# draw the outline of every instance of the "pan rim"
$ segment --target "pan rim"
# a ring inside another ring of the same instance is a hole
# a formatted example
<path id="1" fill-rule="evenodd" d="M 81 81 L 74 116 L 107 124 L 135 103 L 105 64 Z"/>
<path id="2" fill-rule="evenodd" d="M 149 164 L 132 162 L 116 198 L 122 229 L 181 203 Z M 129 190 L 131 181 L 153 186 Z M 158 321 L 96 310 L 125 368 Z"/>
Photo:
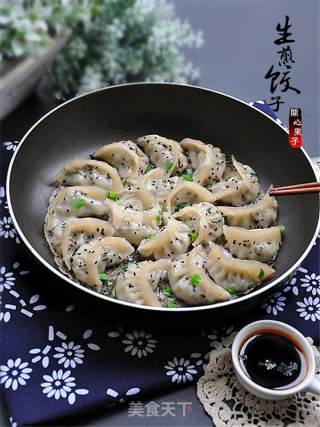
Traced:
<path id="1" fill-rule="evenodd" d="M 135 309 L 169 313 L 201 311 L 228 306 L 251 299 L 251 298 L 265 293 L 287 278 L 298 268 L 309 253 L 320 231 L 320 214 L 314 234 L 311 239 L 304 252 L 295 263 L 278 278 L 272 281 L 267 285 L 238 298 L 223 302 L 200 306 L 177 308 L 171 308 L 147 306 L 118 300 L 98 293 L 72 280 L 47 262 L 32 245 L 22 231 L 15 216 L 11 201 L 10 186 L 11 176 L 16 156 L 23 143 L 36 127 L 49 116 L 62 107 L 83 97 L 96 93 L 122 87 L 133 86 L 155 86 L 159 85 L 168 86 L 175 86 L 194 89 L 217 94 L 231 99 L 245 105 L 247 107 L 253 109 L 263 115 L 277 125 L 283 132 L 288 133 L 277 120 L 268 115 L 259 109 L 240 99 L 222 92 L 204 87 L 186 84 L 159 82 L 133 82 L 105 87 L 79 95 L 62 103 L 45 114 L 32 125 L 24 135 L 16 148 L 9 165 L 7 173 L 6 184 L 6 194 L 10 216 L 17 231 L 23 242 L 34 256 L 49 270 L 62 279 L 80 290 L 96 297 L 102 300 L 130 307 Z M 311 159 L 302 146 L 300 149 L 307 160 L 314 174 L 316 180 L 318 180 L 316 170 Z"/>

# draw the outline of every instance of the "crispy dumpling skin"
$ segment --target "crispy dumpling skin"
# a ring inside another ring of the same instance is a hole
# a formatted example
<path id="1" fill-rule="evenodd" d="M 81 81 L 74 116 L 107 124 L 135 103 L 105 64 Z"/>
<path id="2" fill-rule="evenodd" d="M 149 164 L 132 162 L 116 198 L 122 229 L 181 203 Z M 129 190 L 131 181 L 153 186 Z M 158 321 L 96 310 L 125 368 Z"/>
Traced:
<path id="1" fill-rule="evenodd" d="M 157 217 L 159 213 L 159 209 L 157 207 L 143 211 L 137 211 L 110 201 L 109 203 L 110 207 L 109 222 L 114 227 L 116 236 L 124 237 L 131 243 L 137 245 L 147 236 L 156 233 L 159 228 L 157 222 Z"/>
<path id="2" fill-rule="evenodd" d="M 125 187 L 125 190 L 119 197 L 118 203 L 122 206 L 135 210 L 140 211 L 151 209 L 158 205 L 157 200 L 153 195 L 153 194 L 139 186 L 140 185 L 134 186 L 130 185 Z"/>
<path id="3" fill-rule="evenodd" d="M 217 207 L 224 217 L 227 224 L 231 226 L 239 226 L 247 229 L 266 228 L 274 224 L 277 219 L 277 212 L 278 204 L 276 198 L 271 196 L 267 193 L 262 199 L 250 205 L 241 207 L 221 206 Z"/>
<path id="4" fill-rule="evenodd" d="M 61 249 L 64 262 L 68 269 L 71 269 L 71 259 L 74 253 L 84 244 L 86 244 L 93 240 L 100 240 L 106 237 L 114 235 L 114 228 L 106 221 L 94 218 L 80 218 L 73 220 L 67 225 L 63 234 Z"/>
<path id="5" fill-rule="evenodd" d="M 118 264 L 125 260 L 128 256 L 134 252 L 134 249 L 130 243 L 123 238 L 115 237 L 106 237 L 100 240 L 93 240 L 90 242 L 81 246 L 75 253 L 72 258 L 72 270 L 76 277 L 79 281 L 100 292 L 102 286 L 102 282 L 99 277 L 99 273 L 103 273 L 107 269 L 114 265 Z"/>
<path id="6" fill-rule="evenodd" d="M 138 248 L 138 252 L 145 257 L 152 257 L 157 260 L 164 258 L 173 258 L 181 254 L 186 253 L 191 242 L 189 234 L 190 234 L 190 228 L 184 223 L 171 218 L 163 228 L 161 229 L 154 235 L 149 238 L 142 240 Z"/>
<path id="7" fill-rule="evenodd" d="M 209 242 L 211 250 L 208 255 L 207 264 L 207 270 L 211 278 L 225 289 L 231 288 L 237 292 L 245 292 L 254 287 L 258 284 L 267 279 L 276 271 L 267 264 L 257 261 L 236 259 L 226 250 L 211 242 Z"/>
<path id="8" fill-rule="evenodd" d="M 147 135 L 137 139 L 137 143 L 146 153 L 150 158 L 153 164 L 160 168 L 164 170 L 170 175 L 175 174 L 184 170 L 187 166 L 187 159 L 182 150 L 180 144 L 176 141 L 157 135 Z"/>
<path id="9" fill-rule="evenodd" d="M 188 138 L 184 138 L 180 143 L 182 148 L 188 153 L 187 157 L 194 171 L 193 174 L 193 181 L 202 185 L 219 180 L 220 180 L 225 170 L 226 165 L 225 160 L 225 155 L 221 152 L 220 148 L 214 147 L 210 144 L 205 144 L 201 141 Z"/>
<path id="10" fill-rule="evenodd" d="M 137 177 L 139 173 L 143 173 L 148 162 L 148 158 L 143 152 L 136 144 L 131 141 L 119 141 L 104 146 L 97 150 L 93 155 L 93 157 L 104 161 L 110 164 L 115 168 L 116 168 L 121 178 L 125 179 L 132 177 Z"/>
<path id="11" fill-rule="evenodd" d="M 211 202 L 215 199 L 212 193 L 200 185 L 194 182 L 183 182 L 168 194 L 165 200 L 166 207 L 168 212 L 170 213 L 173 211 L 178 210 L 179 206 L 192 204 L 202 202 Z"/>
<path id="12" fill-rule="evenodd" d="M 137 187 L 141 188 L 141 190 L 147 191 L 152 194 L 152 196 L 157 198 L 161 204 L 164 198 L 182 181 L 181 177 L 176 176 L 170 177 L 164 170 L 159 168 L 156 168 L 151 170 L 147 173 L 138 177 L 136 184 Z"/>
<path id="13" fill-rule="evenodd" d="M 205 270 L 206 258 L 205 252 L 202 246 L 198 245 L 190 252 L 184 255 L 182 255 L 171 263 L 168 275 L 171 288 L 175 296 L 184 301 L 185 303 L 195 305 L 208 304 L 216 302 L 226 301 L 230 299 L 230 294 L 220 286 L 213 281 L 208 275 Z M 192 278 L 196 276 L 199 280 L 199 283 L 192 284 Z"/>
<path id="14" fill-rule="evenodd" d="M 214 205 L 204 202 L 201 203 L 192 205 L 193 206 L 188 206 L 180 210 L 173 215 L 175 218 L 187 224 L 190 228 L 192 233 L 197 233 L 197 237 L 193 241 L 193 246 L 200 244 L 206 243 L 210 240 L 215 240 L 223 234 L 223 227 L 224 221 L 222 216 L 218 209 Z"/>
<path id="15" fill-rule="evenodd" d="M 50 203 L 45 220 L 44 229 L 46 238 L 51 248 L 54 248 L 54 252 L 61 253 L 60 246 L 62 241 L 62 237 L 67 224 L 75 218 L 88 217 L 92 216 L 93 217 L 106 218 L 109 211 L 109 206 L 106 200 L 106 191 L 100 187 L 94 186 L 75 186 L 71 187 L 60 187 L 50 200 Z M 79 203 L 80 199 L 84 201 L 83 203 Z"/>
<path id="16" fill-rule="evenodd" d="M 281 244 L 281 238 L 283 227 L 281 226 L 277 226 L 264 229 L 248 230 L 240 227 L 224 226 L 223 231 L 226 242 L 225 246 L 233 256 L 242 259 L 256 260 L 262 262 L 269 262 L 273 260 L 279 251 Z"/>
<path id="17" fill-rule="evenodd" d="M 224 180 L 212 185 L 207 188 L 214 194 L 213 202 L 217 202 L 230 204 L 234 206 L 241 206 L 246 203 L 248 203 L 256 199 L 260 191 L 260 185 L 256 174 L 250 166 L 239 163 L 232 155 L 232 163 L 233 167 L 230 171 L 227 168 L 225 175 Z"/>
<path id="18" fill-rule="evenodd" d="M 154 262 L 150 261 L 146 261 L 136 264 L 129 264 L 128 270 L 118 276 L 116 284 L 116 298 L 120 300 L 137 304 L 157 307 L 161 306 L 155 293 L 155 291 L 160 281 L 166 278 L 168 269 L 170 264 L 169 260 L 162 259 Z"/>
<path id="19" fill-rule="evenodd" d="M 95 160 L 74 160 L 64 165 L 58 174 L 56 179 L 61 184 L 68 186 L 91 185 L 95 185 L 105 189 L 115 191 L 119 194 L 123 192 L 123 185 L 117 170 L 108 164 L 107 163 Z"/>

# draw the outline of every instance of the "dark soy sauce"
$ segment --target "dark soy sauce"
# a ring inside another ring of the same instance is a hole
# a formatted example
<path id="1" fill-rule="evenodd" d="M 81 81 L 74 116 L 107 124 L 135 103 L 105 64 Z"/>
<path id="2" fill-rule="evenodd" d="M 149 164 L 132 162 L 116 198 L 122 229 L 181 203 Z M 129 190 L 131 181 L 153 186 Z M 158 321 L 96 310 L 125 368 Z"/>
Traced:
<path id="1" fill-rule="evenodd" d="M 276 331 L 257 331 L 255 335 L 249 337 L 243 344 L 240 351 L 240 365 L 248 377 L 257 384 L 270 389 L 286 389 L 298 384 L 302 381 L 306 373 L 306 362 L 303 354 L 297 346 L 286 336 L 281 334 Z"/>

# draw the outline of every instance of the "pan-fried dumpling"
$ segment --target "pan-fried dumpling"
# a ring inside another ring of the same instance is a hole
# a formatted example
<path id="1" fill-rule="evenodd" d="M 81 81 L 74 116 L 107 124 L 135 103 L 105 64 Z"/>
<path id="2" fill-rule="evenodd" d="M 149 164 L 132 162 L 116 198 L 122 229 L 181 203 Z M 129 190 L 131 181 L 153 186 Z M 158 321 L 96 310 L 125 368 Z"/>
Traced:
<path id="1" fill-rule="evenodd" d="M 207 268 L 209 274 L 214 281 L 226 289 L 231 289 L 236 292 L 242 293 L 254 287 L 259 283 L 269 278 L 275 271 L 275 270 L 268 265 L 258 261 L 234 259 L 228 251 L 213 243 L 209 242 L 211 250 L 208 255 Z"/>
<path id="2" fill-rule="evenodd" d="M 128 270 L 118 276 L 116 284 L 116 298 L 120 300 L 137 304 L 151 306 L 161 306 L 161 305 L 155 293 L 155 291 L 160 281 L 166 279 L 168 269 L 170 264 L 169 260 L 162 259 L 154 262 L 150 261 L 146 261 L 136 264 L 129 264 Z"/>
<path id="3" fill-rule="evenodd" d="M 157 201 L 153 195 L 153 194 L 139 186 L 132 186 L 130 185 L 126 187 L 126 191 L 119 196 L 118 203 L 122 206 L 127 207 L 134 210 L 141 211 L 151 209 L 157 205 Z"/>
<path id="4" fill-rule="evenodd" d="M 147 164 L 148 164 L 148 159 L 143 152 L 136 144 L 131 141 L 119 141 L 104 146 L 96 151 L 93 156 L 95 158 L 100 159 L 110 164 L 115 168 L 116 168 L 121 178 L 137 177 L 139 173 L 143 173 Z"/>
<path id="5" fill-rule="evenodd" d="M 153 164 L 160 168 L 164 170 L 170 175 L 175 174 L 179 171 L 183 171 L 187 166 L 187 160 L 185 156 L 179 143 L 173 140 L 157 135 L 147 135 L 137 139 L 137 144 L 147 153 L 151 160 Z"/>
<path id="6" fill-rule="evenodd" d="M 190 235 L 190 228 L 185 224 L 172 218 L 171 218 L 163 228 L 158 233 L 149 236 L 141 242 L 138 248 L 138 252 L 145 257 L 149 257 L 153 256 L 156 260 L 163 258 L 173 258 L 181 254 L 186 253 L 191 242 Z"/>
<path id="7" fill-rule="evenodd" d="M 224 217 L 227 224 L 233 226 L 239 226 L 247 229 L 262 228 L 266 228 L 273 224 L 277 218 L 277 210 L 278 204 L 276 198 L 271 196 L 267 193 L 264 198 L 253 204 L 241 207 L 221 206 L 217 207 Z"/>
<path id="8" fill-rule="evenodd" d="M 232 161 L 233 169 L 227 169 L 225 176 L 225 180 L 212 185 L 208 188 L 214 196 L 214 201 L 222 202 L 236 206 L 240 206 L 244 204 L 253 201 L 259 193 L 260 189 L 260 185 L 256 174 L 250 166 L 239 163 L 232 155 Z"/>
<path id="9" fill-rule="evenodd" d="M 98 217 L 104 217 L 109 211 L 108 203 L 106 199 L 106 193 L 104 189 L 94 186 L 74 186 L 72 187 L 60 187 L 50 203 L 46 220 L 46 227 L 48 231 L 52 230 L 59 224 L 69 217 L 87 217 L 91 216 Z"/>
<path id="10" fill-rule="evenodd" d="M 174 218 L 184 222 L 191 228 L 191 238 L 194 246 L 199 244 L 206 243 L 210 240 L 215 240 L 223 234 L 223 227 L 224 221 L 222 216 L 218 209 L 214 205 L 204 202 L 192 205 L 184 208 L 174 214 Z"/>
<path id="11" fill-rule="evenodd" d="M 116 294 L 116 298 L 119 300 L 141 305 L 154 306 L 161 306 L 148 279 L 142 275 L 143 266 L 150 263 L 147 260 L 138 264 L 129 264 L 127 271 L 120 274 L 117 279 L 115 288 Z"/>
<path id="12" fill-rule="evenodd" d="M 102 218 L 106 217 L 109 211 L 109 206 L 105 197 L 106 195 L 106 191 L 100 187 L 94 186 L 74 186 L 72 187 L 60 187 L 58 190 L 50 200 L 50 205 L 45 220 L 44 228 L 46 239 L 51 247 L 58 248 L 61 243 L 62 236 L 68 222 L 73 219 L 79 217 L 98 217 Z"/>
<path id="13" fill-rule="evenodd" d="M 206 189 L 200 185 L 196 183 L 192 182 L 185 182 L 180 184 L 173 190 L 169 193 L 165 200 L 166 206 L 169 213 L 173 210 L 178 211 L 185 206 L 190 205 L 201 202 L 210 202 L 214 200 L 214 196 Z"/>
<path id="14" fill-rule="evenodd" d="M 225 246 L 233 256 L 242 259 L 257 260 L 263 262 L 269 262 L 274 259 L 280 248 L 284 228 L 281 226 L 272 227 L 264 229 L 248 230 L 243 228 L 237 227 L 224 226 L 223 230 L 226 242 Z"/>
<path id="15" fill-rule="evenodd" d="M 225 156 L 220 149 L 209 144 L 204 144 L 202 141 L 186 138 L 181 141 L 181 147 L 188 152 L 188 159 L 194 171 L 193 176 L 193 181 L 202 185 L 219 180 L 220 180 L 225 169 L 226 165 L 225 160 Z"/>
<path id="16" fill-rule="evenodd" d="M 59 173 L 56 178 L 59 183 L 70 186 L 81 185 L 95 185 L 108 190 L 112 190 L 122 194 L 123 190 L 123 185 L 116 169 L 104 162 L 93 160 L 75 160 L 66 164 Z"/>
<path id="17" fill-rule="evenodd" d="M 123 238 L 115 237 L 106 237 L 100 240 L 95 240 L 83 245 L 77 250 L 73 256 L 72 266 L 72 270 L 76 277 L 79 281 L 98 291 L 101 289 L 102 284 L 102 280 L 100 280 L 99 275 L 112 266 L 120 263 L 133 253 L 134 249 L 130 243 Z"/>
<path id="18" fill-rule="evenodd" d="M 144 175 L 139 176 L 136 182 L 136 186 L 151 193 L 153 196 L 158 198 L 160 202 L 165 198 L 167 194 L 175 188 L 178 184 L 182 182 L 181 177 L 175 176 L 169 177 L 167 173 L 163 170 L 159 168 L 154 168 Z"/>
<path id="19" fill-rule="evenodd" d="M 205 271 L 206 255 L 202 246 L 198 245 L 190 252 L 173 261 L 169 270 L 168 275 L 171 288 L 175 296 L 179 298 L 188 304 L 197 305 L 204 304 L 208 304 L 221 301 L 225 301 L 230 299 L 230 294 L 220 286 L 210 279 Z"/>
<path id="20" fill-rule="evenodd" d="M 137 211 L 110 201 L 109 201 L 110 209 L 109 222 L 114 227 L 116 236 L 124 237 L 133 244 L 137 245 L 146 237 L 155 234 L 159 228 L 157 219 L 160 211 L 156 207 L 145 211 Z"/>
<path id="21" fill-rule="evenodd" d="M 180 142 L 154 134 L 140 137 L 136 142 L 125 140 L 105 145 L 96 151 L 89 160 L 79 159 L 66 163 L 57 176 L 57 181 L 61 184 L 51 196 L 44 226 L 45 237 L 48 242 L 56 263 L 62 272 L 76 281 L 120 300 L 143 305 L 171 308 L 227 301 L 235 295 L 247 292 L 272 275 L 274 271 L 271 267 L 281 246 L 284 228 L 276 225 L 278 203 L 269 191 L 263 196 L 257 176 L 252 168 L 223 153 L 221 149 L 191 138 L 185 138 Z M 110 267 L 127 259 L 126 265 Z"/>
<path id="22" fill-rule="evenodd" d="M 63 234 L 61 249 L 64 262 L 68 269 L 71 269 L 72 256 L 79 248 L 81 246 L 88 243 L 93 240 L 100 240 L 105 237 L 111 236 L 115 233 L 113 227 L 106 221 L 94 218 L 80 218 L 78 219 L 74 219 L 69 223 L 67 225 Z"/>

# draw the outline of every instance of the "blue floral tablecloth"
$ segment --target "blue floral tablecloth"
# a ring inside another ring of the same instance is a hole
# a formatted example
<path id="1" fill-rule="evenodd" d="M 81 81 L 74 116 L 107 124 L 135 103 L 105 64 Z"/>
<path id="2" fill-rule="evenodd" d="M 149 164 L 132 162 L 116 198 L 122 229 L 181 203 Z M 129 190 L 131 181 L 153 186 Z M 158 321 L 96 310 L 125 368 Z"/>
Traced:
<path id="1" fill-rule="evenodd" d="M 1 256 L 0 271 L 0 296 L 1 300 L 0 323 L 1 344 L 0 359 L 0 381 L 3 395 L 13 425 L 43 424 L 61 417 L 70 416 L 101 407 L 106 407 L 120 402 L 142 399 L 145 395 L 195 381 L 202 373 L 208 352 L 214 341 L 234 330 L 235 326 L 229 324 L 217 329 L 214 324 L 204 330 L 200 330 L 191 336 L 186 327 L 182 333 L 151 330 L 147 327 L 122 326 L 115 320 L 109 320 L 107 314 L 93 308 L 94 300 L 89 301 L 78 291 L 67 286 L 47 271 L 33 257 L 22 243 L 12 223 L 7 207 L 5 191 L 5 176 L 10 159 L 17 145 L 18 141 L 1 141 L 0 219 Z M 273 295 L 267 298 L 254 315 L 244 319 L 243 323 L 260 318 L 271 318 L 289 323 L 319 343 L 320 335 L 320 241 L 318 237 L 311 252 L 292 278 Z M 271 114 L 267 106 L 260 100 L 255 106 Z M 236 330 L 242 325 L 236 324 Z"/>

